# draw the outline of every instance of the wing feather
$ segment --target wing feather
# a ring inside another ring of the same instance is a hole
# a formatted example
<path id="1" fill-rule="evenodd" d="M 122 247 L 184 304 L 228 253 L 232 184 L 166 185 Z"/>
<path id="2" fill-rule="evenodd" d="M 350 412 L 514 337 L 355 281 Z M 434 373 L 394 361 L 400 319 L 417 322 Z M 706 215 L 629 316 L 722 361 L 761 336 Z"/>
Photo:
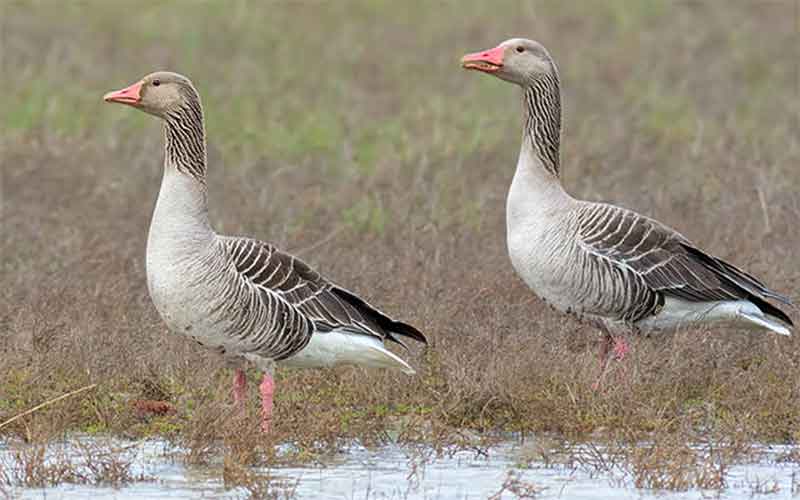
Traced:
<path id="1" fill-rule="evenodd" d="M 604 204 L 586 204 L 578 215 L 579 223 L 578 235 L 579 246 L 598 265 L 627 271 L 633 273 L 627 277 L 628 301 L 622 315 L 625 319 L 636 321 L 655 313 L 663 299 L 657 302 L 637 288 L 639 284 L 644 284 L 648 292 L 695 302 L 749 299 L 766 313 L 774 316 L 791 325 L 791 321 L 783 312 L 765 302 L 765 298 L 775 299 L 788 304 L 792 303 L 788 298 L 771 290 L 760 280 L 722 260 L 704 253 L 678 232 L 652 219 L 622 208 Z M 653 302 L 647 307 L 642 307 L 643 302 Z"/>
<path id="2" fill-rule="evenodd" d="M 246 238 L 226 238 L 225 242 L 240 277 L 260 289 L 272 299 L 281 303 L 283 307 L 291 309 L 312 323 L 315 329 L 322 331 L 341 329 L 403 344 L 396 336 L 404 336 L 426 343 L 425 337 L 414 327 L 392 319 L 359 297 L 327 280 L 300 259 L 283 252 L 264 242 Z"/>

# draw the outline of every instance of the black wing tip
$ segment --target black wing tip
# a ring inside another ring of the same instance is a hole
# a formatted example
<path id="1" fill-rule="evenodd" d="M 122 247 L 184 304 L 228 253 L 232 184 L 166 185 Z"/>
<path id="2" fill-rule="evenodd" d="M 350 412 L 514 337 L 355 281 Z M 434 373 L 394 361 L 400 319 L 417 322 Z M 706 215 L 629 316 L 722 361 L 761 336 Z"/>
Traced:
<path id="1" fill-rule="evenodd" d="M 682 244 L 683 248 L 691 255 L 698 259 L 721 278 L 744 294 L 743 298 L 753 303 L 765 314 L 771 316 L 792 327 L 795 325 L 789 316 L 777 307 L 769 303 L 766 299 L 775 300 L 789 306 L 795 307 L 790 298 L 771 290 L 760 280 L 721 259 L 714 257 L 689 244 Z"/>
<path id="2" fill-rule="evenodd" d="M 406 323 L 393 320 L 377 309 L 350 291 L 334 285 L 332 292 L 355 308 L 366 314 L 382 328 L 387 334 L 388 339 L 405 347 L 404 343 L 393 336 L 395 335 L 406 337 L 421 342 L 426 345 L 428 344 L 427 338 L 416 328 Z"/>
<path id="3" fill-rule="evenodd" d="M 392 333 L 410 338 L 423 344 L 428 346 L 428 341 L 424 334 L 416 328 L 406 323 L 390 320 L 391 324 L 387 329 Z"/>
<path id="4" fill-rule="evenodd" d="M 751 293 L 747 299 L 754 304 L 765 314 L 773 317 L 793 328 L 794 324 L 790 317 L 780 309 L 774 306 L 765 300 Z"/>
<path id="5" fill-rule="evenodd" d="M 734 286 L 745 292 L 748 296 L 763 297 L 775 300 L 793 308 L 797 307 L 789 297 L 769 289 L 762 281 L 746 272 L 727 262 L 719 258 L 713 256 L 689 244 L 681 243 L 682 247 L 690 254 L 702 262 L 719 276 Z M 768 303 L 762 299 L 762 302 L 779 313 L 774 315 L 782 320 L 787 322 L 791 325 L 791 320 L 781 311 Z M 745 283 L 741 282 L 743 279 Z"/>

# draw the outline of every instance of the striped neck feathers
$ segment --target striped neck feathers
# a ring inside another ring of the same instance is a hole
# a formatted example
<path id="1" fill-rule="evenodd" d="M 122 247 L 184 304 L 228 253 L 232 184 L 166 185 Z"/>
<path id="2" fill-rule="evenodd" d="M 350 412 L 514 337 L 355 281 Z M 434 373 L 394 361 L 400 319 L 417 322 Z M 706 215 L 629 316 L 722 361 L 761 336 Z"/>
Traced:
<path id="1" fill-rule="evenodd" d="M 176 109 L 168 111 L 165 117 L 165 168 L 173 167 L 179 172 L 193 178 L 202 184 L 205 184 L 206 166 L 206 142 L 202 109 L 199 98 L 196 94 L 194 95 L 187 95 L 185 101 Z"/>
<path id="2" fill-rule="evenodd" d="M 561 119 L 560 82 L 556 67 L 551 60 L 552 72 L 548 74 L 539 74 L 532 78 L 527 85 L 523 87 L 524 128 L 523 143 L 527 145 L 541 162 L 545 170 L 556 178 L 559 178 Z"/>

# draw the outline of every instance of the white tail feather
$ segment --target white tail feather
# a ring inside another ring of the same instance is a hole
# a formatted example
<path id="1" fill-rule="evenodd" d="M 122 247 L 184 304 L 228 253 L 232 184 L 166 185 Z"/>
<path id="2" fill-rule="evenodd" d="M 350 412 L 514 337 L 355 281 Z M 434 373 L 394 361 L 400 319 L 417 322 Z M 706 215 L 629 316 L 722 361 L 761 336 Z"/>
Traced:
<path id="1" fill-rule="evenodd" d="M 787 327 L 763 314 L 755 314 L 750 311 L 740 311 L 739 316 L 746 320 L 763 328 L 781 335 L 791 336 L 791 332 Z"/>
<path id="2" fill-rule="evenodd" d="M 282 365 L 301 368 L 328 367 L 345 364 L 349 364 L 367 367 L 396 369 L 410 375 L 415 373 L 414 369 L 402 359 L 387 349 L 379 338 L 361 334 L 357 334 L 342 330 L 336 330 L 328 332 L 318 332 L 313 335 L 308 345 L 294 356 L 281 362 Z"/>
<path id="3" fill-rule="evenodd" d="M 636 325 L 643 331 L 673 331 L 680 328 L 707 325 L 729 325 L 735 327 L 747 327 L 761 330 L 765 329 L 783 335 L 792 335 L 788 327 L 778 320 L 766 315 L 752 302 L 745 300 L 709 302 L 691 302 L 674 298 L 667 298 L 661 312 L 655 316 L 645 319 Z"/>

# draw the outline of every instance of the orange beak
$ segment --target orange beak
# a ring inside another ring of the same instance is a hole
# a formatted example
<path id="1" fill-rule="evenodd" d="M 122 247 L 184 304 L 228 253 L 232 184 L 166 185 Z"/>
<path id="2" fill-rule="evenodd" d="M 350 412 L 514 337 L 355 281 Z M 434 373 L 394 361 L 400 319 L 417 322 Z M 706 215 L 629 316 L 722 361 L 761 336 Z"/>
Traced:
<path id="1" fill-rule="evenodd" d="M 141 98 L 140 93 L 143 82 L 139 81 L 121 90 L 106 93 L 103 98 L 105 102 L 113 102 L 132 105 L 139 103 Z"/>
<path id="2" fill-rule="evenodd" d="M 466 69 L 472 69 L 488 73 L 492 73 L 497 71 L 502 68 L 505 48 L 500 45 L 495 48 L 485 51 L 468 54 L 462 58 L 462 67 Z"/>

